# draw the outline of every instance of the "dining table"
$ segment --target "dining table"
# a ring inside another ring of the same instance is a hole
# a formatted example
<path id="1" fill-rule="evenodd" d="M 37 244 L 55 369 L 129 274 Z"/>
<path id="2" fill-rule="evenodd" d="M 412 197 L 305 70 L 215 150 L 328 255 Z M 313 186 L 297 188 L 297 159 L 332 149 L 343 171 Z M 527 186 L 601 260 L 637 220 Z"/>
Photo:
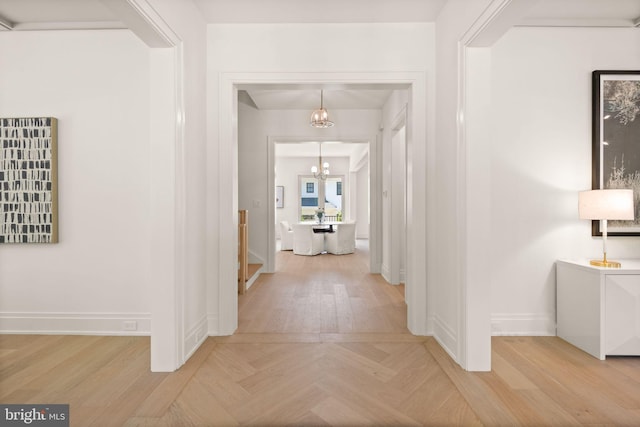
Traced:
<path id="1" fill-rule="evenodd" d="M 344 223 L 340 221 L 325 221 L 321 222 L 315 221 L 303 221 L 298 223 L 298 224 L 306 226 L 312 226 L 314 233 L 331 233 L 335 232 L 334 226 L 339 225 Z"/>

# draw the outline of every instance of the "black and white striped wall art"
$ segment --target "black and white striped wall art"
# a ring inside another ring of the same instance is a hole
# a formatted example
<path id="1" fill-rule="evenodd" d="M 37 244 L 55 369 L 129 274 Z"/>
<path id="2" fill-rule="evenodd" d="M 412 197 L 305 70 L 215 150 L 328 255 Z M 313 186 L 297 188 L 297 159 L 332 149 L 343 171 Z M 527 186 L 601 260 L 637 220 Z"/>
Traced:
<path id="1" fill-rule="evenodd" d="M 0 243 L 58 243 L 57 175 L 57 119 L 50 117 L 38 117 L 34 118 L 0 118 Z"/>

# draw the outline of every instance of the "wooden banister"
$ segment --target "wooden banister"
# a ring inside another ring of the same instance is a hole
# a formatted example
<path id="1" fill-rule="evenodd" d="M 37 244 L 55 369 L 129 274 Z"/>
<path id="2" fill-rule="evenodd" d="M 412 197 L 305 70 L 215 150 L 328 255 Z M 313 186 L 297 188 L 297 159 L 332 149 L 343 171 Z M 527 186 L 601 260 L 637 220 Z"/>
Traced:
<path id="1" fill-rule="evenodd" d="M 239 210 L 238 249 L 238 261 L 239 265 L 238 276 L 238 292 L 243 295 L 246 291 L 246 285 L 248 277 L 248 210 Z"/>

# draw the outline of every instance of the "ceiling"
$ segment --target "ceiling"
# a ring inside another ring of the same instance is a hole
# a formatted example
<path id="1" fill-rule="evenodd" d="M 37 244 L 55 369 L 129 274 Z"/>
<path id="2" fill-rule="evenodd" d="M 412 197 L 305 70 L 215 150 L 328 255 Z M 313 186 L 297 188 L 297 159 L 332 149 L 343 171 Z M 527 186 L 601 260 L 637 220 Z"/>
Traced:
<path id="1" fill-rule="evenodd" d="M 193 0 L 207 23 L 367 23 L 390 22 L 434 22 L 447 0 L 323 0 L 321 8 L 315 0 Z M 108 5 L 120 0 L 0 0 L 0 31 L 58 30 L 63 29 L 104 29 L 127 28 Z M 640 0 L 526 0 L 528 8 L 519 21 L 522 26 L 632 27 L 640 25 Z M 261 109 L 300 109 L 311 110 L 318 107 L 321 86 L 301 86 L 290 85 L 275 87 L 249 87 L 244 89 L 256 106 Z M 381 109 L 394 87 L 375 86 L 363 87 L 343 85 L 334 87 L 323 86 L 325 106 L 329 109 Z"/>
<path id="2" fill-rule="evenodd" d="M 193 0 L 207 22 L 212 23 L 360 23 L 383 22 L 434 22 L 447 0 L 324 0 L 319 8 L 315 0 Z M 107 6 L 110 0 L 0 0 L 0 16 L 5 25 L 16 30 L 74 28 L 85 26 L 89 28 L 115 28 L 124 26 Z M 527 0 L 531 5 L 528 13 L 521 21 L 521 25 L 536 26 L 542 25 L 583 26 L 631 26 L 640 16 L 640 0 Z"/>
<path id="3" fill-rule="evenodd" d="M 193 0 L 202 13 L 205 20 L 210 23 L 323 23 L 386 22 L 433 22 L 446 0 L 324 0 L 319 8 L 316 0 Z M 83 22 L 93 25 L 101 22 L 107 24 L 107 29 L 121 24 L 101 0 L 0 0 L 0 16 L 19 29 L 26 29 L 36 25 L 60 23 Z"/>
<path id="4" fill-rule="evenodd" d="M 520 26 L 562 26 L 585 27 L 632 27 L 638 25 L 640 17 L 640 0 L 538 0 L 532 2 L 533 6 L 528 10 L 528 14 L 521 21 Z"/>

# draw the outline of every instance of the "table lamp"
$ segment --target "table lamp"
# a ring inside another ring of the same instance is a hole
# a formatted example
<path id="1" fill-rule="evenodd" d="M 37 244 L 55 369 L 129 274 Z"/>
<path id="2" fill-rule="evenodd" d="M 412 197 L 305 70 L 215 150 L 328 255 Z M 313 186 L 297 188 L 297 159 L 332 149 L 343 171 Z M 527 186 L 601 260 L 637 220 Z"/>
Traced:
<path id="1" fill-rule="evenodd" d="M 621 263 L 607 260 L 607 250 L 606 246 L 607 236 L 607 220 L 634 220 L 634 203 L 633 190 L 629 189 L 603 189 L 601 190 L 583 191 L 579 193 L 579 215 L 580 219 L 600 220 L 602 225 L 603 256 L 603 260 L 591 260 L 590 264 L 595 266 L 611 268 L 621 268 Z"/>

